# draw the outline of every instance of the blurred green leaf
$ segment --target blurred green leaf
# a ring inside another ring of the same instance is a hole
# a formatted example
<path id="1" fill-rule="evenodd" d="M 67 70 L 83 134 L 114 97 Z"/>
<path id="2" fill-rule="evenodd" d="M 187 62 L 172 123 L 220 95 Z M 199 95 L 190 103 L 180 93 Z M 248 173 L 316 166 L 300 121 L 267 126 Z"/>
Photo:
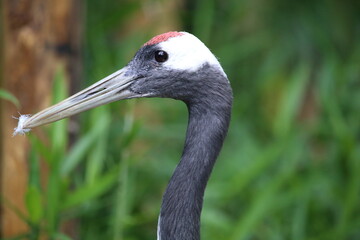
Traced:
<path id="1" fill-rule="evenodd" d="M 310 69 L 308 65 L 300 65 L 294 70 L 293 74 L 290 78 L 287 85 L 283 91 L 283 95 L 281 99 L 280 105 L 280 109 L 276 118 L 274 128 L 275 134 L 279 136 L 283 136 L 289 132 L 291 127 L 295 122 L 294 120 L 297 114 L 299 114 L 299 110 L 303 101 L 304 101 L 306 87 L 308 82 L 310 81 Z"/>
<path id="2" fill-rule="evenodd" d="M 9 101 L 14 104 L 17 108 L 20 108 L 20 104 L 19 101 L 14 95 L 7 91 L 2 89 L 0 89 L 0 99 L 8 100 Z"/>
<path id="3" fill-rule="evenodd" d="M 35 224 L 39 223 L 43 215 L 43 203 L 41 198 L 41 193 L 37 187 L 35 186 L 29 186 L 27 190 L 25 200 L 26 198 L 26 205 L 29 216 L 30 221 Z"/>
<path id="4" fill-rule="evenodd" d="M 52 161 L 58 161 L 63 158 L 66 151 L 67 145 L 67 140 L 68 136 L 67 129 L 68 119 L 64 119 L 51 124 L 51 129 L 50 134 L 52 147 L 51 145 L 52 153 Z M 53 105 L 63 100 L 68 96 L 66 84 L 66 78 L 64 66 L 61 65 L 60 64 L 56 70 L 54 78 L 53 97 Z"/>
<path id="5" fill-rule="evenodd" d="M 104 105 L 104 107 L 94 110 L 92 117 L 94 128 L 90 130 L 96 132 L 97 144 L 93 148 L 89 150 L 89 154 L 87 163 L 86 168 L 86 182 L 90 184 L 96 181 L 98 176 L 99 176 L 103 167 L 105 163 L 107 153 L 107 149 L 109 130 L 111 128 L 110 123 L 110 113 L 108 107 Z"/>
<path id="6" fill-rule="evenodd" d="M 207 42 L 209 41 L 211 34 L 212 25 L 214 20 L 215 2 L 214 0 L 200 0 L 195 2 L 196 6 L 196 10 L 198 14 L 194 14 L 194 34 L 196 34 L 202 41 Z"/>
<path id="7" fill-rule="evenodd" d="M 73 239 L 68 236 L 62 233 L 57 233 L 55 234 L 54 235 L 54 239 L 59 240 L 71 240 Z"/>
<path id="8" fill-rule="evenodd" d="M 59 171 L 58 166 L 54 164 L 57 161 L 53 161 L 49 174 L 48 183 L 47 182 L 46 202 L 47 206 L 46 210 L 45 217 L 47 224 L 47 230 L 51 236 L 56 233 L 60 223 L 60 206 L 64 197 L 64 190 L 61 184 L 61 180 L 59 176 Z"/>
<path id="9" fill-rule="evenodd" d="M 98 136 L 95 131 L 91 131 L 83 136 L 71 149 L 62 162 L 61 167 L 61 175 L 64 176 L 69 176 L 69 175 L 81 162 L 81 161 L 86 159 L 85 157 L 89 152 Z"/>
<path id="10" fill-rule="evenodd" d="M 28 136 L 30 140 L 32 146 L 35 152 L 42 157 L 49 163 L 52 157 L 51 149 L 42 142 L 37 138 L 33 135 L 29 134 Z"/>
<path id="11" fill-rule="evenodd" d="M 112 186 L 116 183 L 118 179 L 119 169 L 118 167 L 114 167 L 114 168 L 107 172 L 97 178 L 97 181 L 91 184 L 80 186 L 74 191 L 70 195 L 69 193 L 61 204 L 61 209 L 66 209 L 77 206 L 77 205 L 82 204 L 95 198 L 103 194 Z"/>
<path id="12" fill-rule="evenodd" d="M 298 144 L 288 145 L 288 148 L 283 149 L 283 154 L 288 157 L 284 163 L 271 179 L 271 181 L 265 182 L 262 185 L 256 193 L 254 197 L 255 201 L 251 204 L 244 215 L 245 216 L 240 217 L 236 225 L 236 227 L 232 235 L 231 239 L 245 239 L 249 237 L 257 224 L 265 217 L 272 208 L 275 202 L 277 202 L 278 197 L 277 193 L 280 191 L 280 187 L 285 185 L 289 180 L 296 169 L 297 163 L 300 159 L 302 148 L 299 141 Z M 296 142 L 296 139 L 291 139 L 295 142 Z"/>

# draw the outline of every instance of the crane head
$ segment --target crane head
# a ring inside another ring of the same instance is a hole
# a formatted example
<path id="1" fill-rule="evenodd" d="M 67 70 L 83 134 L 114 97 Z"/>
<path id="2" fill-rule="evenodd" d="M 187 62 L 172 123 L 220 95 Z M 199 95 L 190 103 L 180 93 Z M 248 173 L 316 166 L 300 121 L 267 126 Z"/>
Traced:
<path id="1" fill-rule="evenodd" d="M 137 52 L 134 57 L 126 66 L 85 89 L 55 105 L 48 108 L 32 116 L 25 115 L 20 116 L 18 126 L 13 134 L 24 133 L 35 127 L 50 123 L 73 115 L 98 106 L 115 101 L 125 99 L 147 97 L 167 97 L 181 100 L 188 103 L 202 97 L 207 94 L 218 94 L 217 88 L 225 84 L 229 85 L 227 77 L 217 59 L 205 45 L 200 40 L 190 33 L 182 32 L 169 32 L 156 36 L 144 44 Z M 205 89 L 211 89 L 211 91 L 205 91 Z"/>

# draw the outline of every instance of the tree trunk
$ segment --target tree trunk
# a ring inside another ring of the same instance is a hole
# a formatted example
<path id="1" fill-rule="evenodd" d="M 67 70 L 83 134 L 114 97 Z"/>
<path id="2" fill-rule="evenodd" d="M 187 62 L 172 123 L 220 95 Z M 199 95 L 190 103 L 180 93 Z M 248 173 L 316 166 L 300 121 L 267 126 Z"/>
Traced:
<path id="1" fill-rule="evenodd" d="M 24 202 L 24 197 L 27 189 L 28 167 L 27 161 L 29 149 L 28 138 L 21 136 L 12 137 L 13 128 L 17 126 L 17 120 L 11 117 L 18 117 L 20 113 L 34 113 L 48 106 L 51 98 L 52 82 L 55 69 L 61 64 L 66 66 L 67 79 L 74 83 L 80 81 L 80 46 L 81 26 L 80 1 L 66 0 L 2 0 L 2 32 L 1 36 L 2 54 L 1 88 L 15 95 L 21 104 L 20 110 L 10 102 L 1 100 L 0 111 L 1 116 L 0 129 L 1 152 L 0 173 L 1 181 L 0 189 L 2 198 L 1 217 L 1 237 L 11 237 L 26 232 L 28 228 L 26 224 L 9 206 L 11 205 L 18 209 L 26 215 L 26 210 Z M 41 174 L 46 176 L 46 172 Z"/>

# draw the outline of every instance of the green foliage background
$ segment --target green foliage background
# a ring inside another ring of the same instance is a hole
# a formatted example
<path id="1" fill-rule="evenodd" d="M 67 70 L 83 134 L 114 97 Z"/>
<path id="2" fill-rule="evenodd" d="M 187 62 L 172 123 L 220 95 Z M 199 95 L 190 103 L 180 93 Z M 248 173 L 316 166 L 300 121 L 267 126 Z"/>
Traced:
<path id="1" fill-rule="evenodd" d="M 260 239 L 326 240 L 360 239 L 360 1 L 344 1 L 228 0 L 184 1 L 175 18 L 180 19 L 180 28 L 171 30 L 186 30 L 198 36 L 219 58 L 232 84 L 235 100 L 229 134 L 206 191 L 202 220 L 202 239 L 227 239 L 231 240 Z M 31 232 L 18 239 L 37 239 L 42 233 L 54 239 L 155 239 L 157 220 L 162 194 L 181 154 L 187 120 L 186 106 L 180 102 L 164 99 L 141 99 L 110 104 L 81 114 L 79 127 L 81 135 L 67 153 L 67 120 L 57 123 L 48 128 L 52 146 L 51 152 L 31 135 L 33 146 L 29 188 L 26 200 L 30 215 L 22 217 L 31 227 Z M 155 29 L 138 29 L 134 24 L 129 32 L 128 22 L 141 11 L 151 11 L 151 7 L 144 8 L 141 0 L 104 1 L 88 0 L 85 11 L 86 21 L 84 57 L 86 86 L 124 66 L 142 44 L 157 33 Z M 50 167 L 50 179 L 47 186 L 40 188 L 38 173 L 40 156 L 44 157 Z M 55 102 L 66 97 L 60 68 L 54 90 Z M 60 226 L 69 221 L 75 224 L 76 234 L 72 237 Z M 146 4 L 165 4 L 165 1 L 153 0 Z M 122 32 L 126 25 L 128 33 Z"/>

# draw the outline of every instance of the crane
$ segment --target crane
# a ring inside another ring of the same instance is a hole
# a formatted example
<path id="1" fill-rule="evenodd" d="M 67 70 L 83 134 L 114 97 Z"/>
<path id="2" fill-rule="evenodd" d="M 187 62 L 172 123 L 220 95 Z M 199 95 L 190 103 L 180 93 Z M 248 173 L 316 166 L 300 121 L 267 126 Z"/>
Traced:
<path id="1" fill-rule="evenodd" d="M 158 221 L 157 240 L 200 240 L 200 217 L 202 208 L 204 192 L 210 175 L 223 144 L 224 139 L 227 133 L 231 114 L 232 101 L 233 97 L 230 83 L 218 60 L 204 44 L 195 36 L 186 32 L 168 32 L 154 37 L 139 49 L 132 60 L 123 68 L 108 76 L 87 88 L 55 105 L 48 108 L 32 116 L 28 115 L 20 116 L 18 125 L 13 134 L 23 134 L 32 128 L 59 120 L 95 107 L 118 100 L 135 98 L 152 97 L 171 98 L 182 101 L 186 104 L 189 114 L 184 148 L 180 161 L 175 170 L 164 193 Z"/>

